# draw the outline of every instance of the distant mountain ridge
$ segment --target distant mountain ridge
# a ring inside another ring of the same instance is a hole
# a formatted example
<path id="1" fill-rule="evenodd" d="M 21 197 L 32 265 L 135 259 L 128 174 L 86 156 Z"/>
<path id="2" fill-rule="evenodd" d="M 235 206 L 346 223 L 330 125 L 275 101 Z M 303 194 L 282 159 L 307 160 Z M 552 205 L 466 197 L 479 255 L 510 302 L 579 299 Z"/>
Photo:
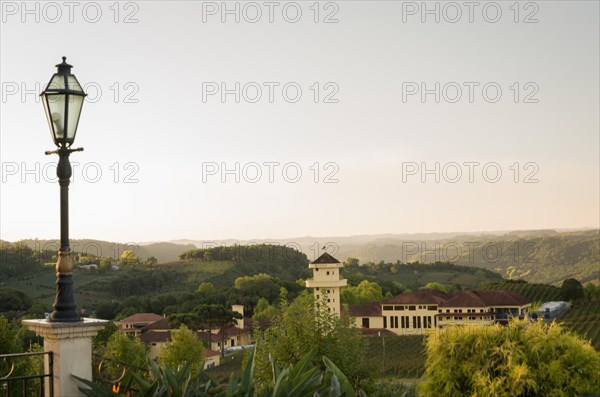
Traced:
<path id="1" fill-rule="evenodd" d="M 181 253 L 198 248 L 269 243 L 287 246 L 301 251 L 312 261 L 323 253 L 323 248 L 342 261 L 350 257 L 358 258 L 361 263 L 374 262 L 417 262 L 425 263 L 450 261 L 459 265 L 480 267 L 497 272 L 507 278 L 556 284 L 569 277 L 576 278 L 583 282 L 600 278 L 600 229 L 590 229 L 562 231 L 545 229 L 490 232 L 472 232 L 362 235 L 339 237 L 315 237 L 309 236 L 281 239 L 261 239 L 245 240 L 233 239 L 211 240 L 178 240 L 130 245 L 96 240 L 73 240 L 75 252 L 84 249 L 93 254 L 98 250 L 104 255 L 118 258 L 122 250 L 133 247 L 139 257 L 146 258 L 153 256 L 160 261 L 176 260 Z M 22 240 L 34 250 L 54 244 L 54 250 L 58 248 L 58 240 Z"/>
<path id="2" fill-rule="evenodd" d="M 128 250 L 133 250 L 138 257 L 145 259 L 154 256 L 159 262 L 164 261 L 174 260 L 183 252 L 196 248 L 196 246 L 189 244 L 178 244 L 170 242 L 159 242 L 147 244 L 129 243 L 122 243 L 91 239 L 74 239 L 70 241 L 72 251 L 79 253 L 89 253 L 98 256 L 106 256 L 118 260 L 123 251 Z M 50 240 L 29 239 L 20 241 L 34 250 L 57 250 L 60 244 L 58 240 Z"/>

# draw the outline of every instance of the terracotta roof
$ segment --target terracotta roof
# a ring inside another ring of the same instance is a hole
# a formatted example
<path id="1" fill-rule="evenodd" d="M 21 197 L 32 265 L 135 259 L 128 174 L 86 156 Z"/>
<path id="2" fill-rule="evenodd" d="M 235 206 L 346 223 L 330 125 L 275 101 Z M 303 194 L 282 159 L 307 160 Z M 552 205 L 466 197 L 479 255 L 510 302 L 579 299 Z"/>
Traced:
<path id="1" fill-rule="evenodd" d="M 443 307 L 476 307 L 499 306 L 521 306 L 531 303 L 521 295 L 513 291 L 497 290 L 492 290 L 490 291 L 458 291 L 449 299 L 443 302 L 438 306 Z"/>
<path id="2" fill-rule="evenodd" d="M 447 294 L 437 290 L 433 289 L 420 289 L 415 291 L 402 293 L 382 303 L 386 304 L 387 303 L 394 304 L 398 303 L 405 304 L 440 304 L 448 298 Z"/>
<path id="3" fill-rule="evenodd" d="M 372 303 L 358 304 L 349 306 L 349 315 L 355 317 L 377 317 L 382 316 L 381 306 L 381 302 L 370 302 Z"/>
<path id="4" fill-rule="evenodd" d="M 209 342 L 209 337 L 212 342 L 221 342 L 221 329 L 219 331 L 215 333 L 211 333 L 207 331 L 197 331 L 197 336 L 203 340 Z M 245 332 L 244 330 L 237 328 L 228 328 L 224 330 L 224 339 L 227 340 L 232 337 L 239 335 Z"/>
<path id="5" fill-rule="evenodd" d="M 319 257 L 311 263 L 314 264 L 319 264 L 340 263 L 337 259 L 330 255 L 329 253 L 325 252 Z"/>
<path id="6" fill-rule="evenodd" d="M 220 355 L 220 352 L 209 349 L 205 349 L 204 352 L 205 357 L 209 357 L 216 356 Z"/>
<path id="7" fill-rule="evenodd" d="M 379 328 L 361 328 L 360 330 L 362 335 L 369 336 L 377 336 L 382 335 L 380 336 L 396 335 L 395 333 L 387 329 Z"/>
<path id="8" fill-rule="evenodd" d="M 164 318 L 163 317 L 163 316 L 153 313 L 137 313 L 135 314 L 130 316 L 120 321 L 122 323 L 150 323 L 158 321 Z"/>
<path id="9" fill-rule="evenodd" d="M 154 322 L 148 325 L 143 328 L 144 331 L 155 330 L 166 330 L 174 328 L 170 325 L 170 322 L 168 318 L 162 318 L 161 320 L 157 321 Z"/>
<path id="10" fill-rule="evenodd" d="M 485 299 L 487 303 L 491 306 L 502 306 L 515 305 L 522 306 L 532 303 L 522 295 L 518 293 L 513 291 L 501 290 L 491 290 L 489 291 L 474 291 Z"/>
<path id="11" fill-rule="evenodd" d="M 209 342 L 209 340 L 213 342 L 217 342 L 220 341 L 220 337 L 217 337 L 216 333 L 211 335 L 211 333 L 207 331 L 197 331 L 196 333 L 199 338 L 207 342 Z M 210 334 L 210 339 L 209 337 Z"/>
<path id="12" fill-rule="evenodd" d="M 474 291 L 458 291 L 450 298 L 444 302 L 440 303 L 439 307 L 484 307 L 489 306 L 485 300 Z"/>
<path id="13" fill-rule="evenodd" d="M 149 331 L 144 333 L 140 336 L 140 340 L 144 343 L 148 344 L 153 343 L 163 343 L 171 341 L 171 332 Z"/>

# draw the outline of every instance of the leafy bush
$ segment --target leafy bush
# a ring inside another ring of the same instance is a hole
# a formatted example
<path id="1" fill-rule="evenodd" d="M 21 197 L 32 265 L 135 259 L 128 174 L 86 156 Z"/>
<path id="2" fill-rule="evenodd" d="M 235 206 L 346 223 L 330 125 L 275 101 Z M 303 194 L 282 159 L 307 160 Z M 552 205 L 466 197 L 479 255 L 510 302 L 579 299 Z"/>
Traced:
<path id="1" fill-rule="evenodd" d="M 425 382 L 419 386 L 420 393 L 429 396 L 458 396 L 473 395 L 486 396 L 499 395 L 522 396 L 569 396 L 582 395 L 600 391 L 600 355 L 589 343 L 555 323 L 548 325 L 542 322 L 530 323 L 514 320 L 508 326 L 468 327 L 447 327 L 428 337 Z"/>
<path id="2" fill-rule="evenodd" d="M 190 372 L 194 376 L 198 374 L 202 369 L 204 365 L 204 346 L 201 340 L 185 325 L 181 325 L 179 329 L 171 331 L 171 342 L 168 342 L 164 348 L 159 352 L 159 361 L 166 366 L 173 368 L 187 364 Z"/>

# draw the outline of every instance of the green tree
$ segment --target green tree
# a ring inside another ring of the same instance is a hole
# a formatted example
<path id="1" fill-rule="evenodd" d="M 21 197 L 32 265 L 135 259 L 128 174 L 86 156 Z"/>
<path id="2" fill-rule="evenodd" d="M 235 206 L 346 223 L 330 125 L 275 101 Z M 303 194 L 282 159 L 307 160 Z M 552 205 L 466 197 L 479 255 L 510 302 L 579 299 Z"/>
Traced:
<path id="1" fill-rule="evenodd" d="M 150 257 L 146 259 L 146 264 L 150 265 L 154 265 L 158 263 L 157 257 L 151 256 Z"/>
<path id="2" fill-rule="evenodd" d="M 359 266 L 359 259 L 351 257 L 348 257 L 345 262 L 346 265 L 349 266 Z"/>
<path id="3" fill-rule="evenodd" d="M 46 307 L 43 303 L 38 301 L 39 302 L 35 302 L 27 311 L 27 314 L 29 318 L 44 318 L 46 311 L 47 313 L 47 309 Z"/>
<path id="4" fill-rule="evenodd" d="M 158 359 L 161 364 L 174 369 L 180 368 L 187 363 L 191 375 L 195 376 L 202 371 L 204 364 L 204 346 L 200 339 L 187 326 L 182 324 L 179 329 L 171 332 L 171 342 L 167 343 L 160 353 Z"/>
<path id="5" fill-rule="evenodd" d="M 17 332 L 14 328 L 12 324 L 4 316 L 0 315 L 0 352 L 5 354 L 14 353 L 22 353 L 22 345 Z"/>
<path id="6" fill-rule="evenodd" d="M 115 302 L 105 301 L 97 304 L 95 313 L 97 318 L 101 319 L 110 320 L 114 319 L 118 313 L 119 307 L 119 303 Z"/>
<path id="7" fill-rule="evenodd" d="M 120 257 L 120 262 L 119 260 L 120 265 L 134 265 L 139 263 L 139 259 L 136 254 L 133 250 L 124 250 Z"/>
<path id="8" fill-rule="evenodd" d="M 138 370 L 146 367 L 147 355 L 147 350 L 145 345 L 137 338 L 131 338 L 123 333 L 119 332 L 114 332 L 108 339 L 106 346 L 105 356 L 110 359 L 126 364 L 131 369 L 135 372 Z"/>
<path id="9" fill-rule="evenodd" d="M 0 288 L 0 312 L 17 311 L 27 310 L 31 307 L 32 303 L 32 299 L 23 293 L 23 292 L 7 288 Z"/>
<path id="10" fill-rule="evenodd" d="M 270 321 L 275 317 L 277 313 L 277 309 L 272 305 L 270 305 L 268 301 L 264 298 L 260 298 L 255 308 L 254 309 L 253 320 L 258 321 Z"/>
<path id="11" fill-rule="evenodd" d="M 347 314 L 340 319 L 334 314 L 328 312 L 325 307 L 315 304 L 312 294 L 305 292 L 301 294 L 291 303 L 287 302 L 286 292 L 283 288 L 280 304 L 279 312 L 268 329 L 264 331 L 257 331 L 255 337 L 257 342 L 256 347 L 255 368 L 257 380 L 263 387 L 269 383 L 273 376 L 270 366 L 270 355 L 280 365 L 284 367 L 294 365 L 311 349 L 316 349 L 315 364 L 322 365 L 322 356 L 326 356 L 335 362 L 353 384 L 370 382 L 371 372 L 364 361 L 365 345 L 358 329 L 353 326 L 352 320 Z"/>
<path id="12" fill-rule="evenodd" d="M 419 387 L 421 395 L 434 396 L 476 396 L 577 396 L 600 391 L 600 354 L 586 341 L 555 323 L 548 325 L 542 322 L 530 323 L 513 319 L 508 326 L 446 327 L 429 336 L 426 349 L 427 353 L 425 381 Z"/>
<path id="13" fill-rule="evenodd" d="M 229 327 L 237 324 L 237 319 L 241 318 L 240 314 L 223 305 L 213 304 L 199 304 L 191 312 L 177 313 L 170 317 L 177 323 L 183 324 L 195 329 L 207 330 L 209 339 L 208 343 L 211 345 L 213 341 L 212 339 L 213 335 L 212 330 L 216 329 L 220 330 L 220 336 L 214 338 L 219 338 L 221 347 L 221 355 L 224 356 L 225 342 L 225 329 Z"/>
<path id="14" fill-rule="evenodd" d="M 83 255 L 79 257 L 78 265 L 86 265 L 90 264 L 97 263 L 98 259 L 97 257 L 90 255 Z"/>
<path id="15" fill-rule="evenodd" d="M 382 290 L 378 283 L 366 280 L 362 280 L 357 286 L 348 286 L 342 289 L 340 293 L 342 302 L 348 304 L 357 304 L 378 301 L 383 299 Z"/>
<path id="16" fill-rule="evenodd" d="M 563 281 L 561 288 L 561 298 L 566 301 L 575 301 L 580 299 L 584 297 L 584 290 L 582 284 L 577 280 L 573 278 L 570 278 Z"/>
<path id="17" fill-rule="evenodd" d="M 197 291 L 199 293 L 211 293 L 215 292 L 215 288 L 213 284 L 209 282 L 202 282 L 198 288 Z"/>
<path id="18" fill-rule="evenodd" d="M 273 277 L 269 275 L 264 273 L 260 273 L 252 276 L 244 276 L 236 278 L 234 282 L 234 286 L 238 289 L 242 289 L 245 285 L 246 283 L 250 283 L 254 281 L 265 280 L 269 280 L 269 281 L 273 279 Z"/>
<path id="19" fill-rule="evenodd" d="M 585 298 L 589 301 L 597 299 L 600 299 L 600 285 L 598 286 L 593 285 L 595 284 L 589 283 L 584 287 L 584 292 Z"/>
<path id="20" fill-rule="evenodd" d="M 448 292 L 446 287 L 441 284 L 442 283 L 434 282 L 429 282 L 422 288 L 429 289 L 434 289 L 445 293 Z"/>
<path id="21" fill-rule="evenodd" d="M 109 322 L 103 329 L 99 331 L 97 335 L 92 338 L 93 348 L 95 354 L 103 355 L 103 351 L 105 346 L 107 345 L 109 340 L 112 335 L 118 332 L 117 327 L 114 322 Z"/>
<path id="22" fill-rule="evenodd" d="M 105 272 L 106 272 L 112 269 L 112 260 L 109 258 L 105 258 L 101 260 L 99 264 L 99 270 Z"/>
<path id="23" fill-rule="evenodd" d="M 25 351 L 23 344 L 23 337 L 28 332 L 23 325 L 16 321 L 11 322 L 0 314 L 0 354 L 4 354 L 21 353 Z M 29 356 L 19 358 L 14 361 L 14 368 L 12 372 L 11 377 L 39 374 L 43 373 L 43 356 Z M 3 377 L 10 372 L 12 364 L 10 359 L 0 360 L 0 373 Z M 16 395 L 24 395 L 21 382 L 12 382 L 13 388 L 10 392 Z M 26 350 L 33 352 L 42 351 L 41 347 L 37 344 L 33 344 Z"/>

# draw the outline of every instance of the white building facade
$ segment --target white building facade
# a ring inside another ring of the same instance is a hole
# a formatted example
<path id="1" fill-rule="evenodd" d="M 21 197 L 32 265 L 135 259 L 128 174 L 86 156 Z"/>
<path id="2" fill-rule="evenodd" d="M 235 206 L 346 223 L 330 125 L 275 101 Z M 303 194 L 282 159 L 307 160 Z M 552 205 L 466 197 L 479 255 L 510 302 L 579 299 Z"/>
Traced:
<path id="1" fill-rule="evenodd" d="M 325 253 L 309 264 L 309 268 L 313 270 L 313 278 L 306 281 L 306 288 L 312 288 L 316 302 L 327 307 L 328 311 L 335 314 L 339 317 L 341 312 L 340 289 L 347 285 L 347 280 L 341 278 L 340 271 L 343 266 L 339 261 L 328 253 Z"/>

